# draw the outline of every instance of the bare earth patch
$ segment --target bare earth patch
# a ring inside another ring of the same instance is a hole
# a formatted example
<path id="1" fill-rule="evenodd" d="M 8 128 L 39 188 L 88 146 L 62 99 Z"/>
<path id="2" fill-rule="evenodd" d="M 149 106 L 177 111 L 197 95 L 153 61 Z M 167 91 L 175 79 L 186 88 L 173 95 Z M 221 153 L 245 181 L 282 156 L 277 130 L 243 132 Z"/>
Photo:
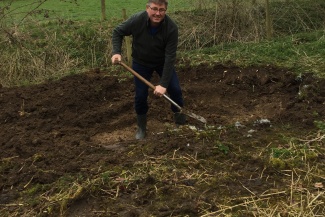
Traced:
<path id="1" fill-rule="evenodd" d="M 148 115 L 148 137 L 138 142 L 134 138 L 136 127 L 133 105 L 133 78 L 120 79 L 105 72 L 91 72 L 68 76 L 59 80 L 28 87 L 0 88 L 0 216 L 7 216 L 279 216 L 294 216 L 295 212 L 307 216 L 321 216 L 325 214 L 324 203 L 325 165 L 324 144 L 325 88 L 325 81 L 308 74 L 299 77 L 286 70 L 271 67 L 245 68 L 201 65 L 178 70 L 187 109 L 206 118 L 208 122 L 206 126 L 188 117 L 188 124 L 180 127 L 174 125 L 169 102 L 150 94 L 149 98 L 150 108 Z M 152 82 L 157 82 L 156 76 Z"/>

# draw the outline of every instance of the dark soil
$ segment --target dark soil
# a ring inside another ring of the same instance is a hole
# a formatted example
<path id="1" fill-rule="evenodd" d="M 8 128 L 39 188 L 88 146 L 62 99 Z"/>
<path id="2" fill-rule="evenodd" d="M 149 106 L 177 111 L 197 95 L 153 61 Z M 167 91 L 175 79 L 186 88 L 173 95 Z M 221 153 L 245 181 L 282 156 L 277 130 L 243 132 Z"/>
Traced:
<path id="1" fill-rule="evenodd" d="M 289 186 L 282 186 L 283 182 L 278 169 L 268 164 L 269 148 L 285 144 L 285 137 L 303 138 L 318 130 L 313 121 L 324 121 L 325 111 L 325 81 L 308 74 L 299 77 L 287 70 L 274 68 L 270 66 L 255 68 L 226 67 L 219 65 L 211 67 L 203 66 L 183 68 L 178 70 L 187 110 L 206 118 L 208 122 L 207 126 L 189 117 L 188 125 L 177 128 L 174 124 L 170 104 L 165 100 L 150 94 L 149 99 L 148 128 L 147 139 L 139 141 L 134 140 L 136 121 L 133 107 L 134 87 L 132 77 L 118 77 L 102 71 L 93 71 L 65 77 L 61 79 L 34 86 L 0 89 L 0 216 L 57 216 L 61 215 L 72 216 L 199 216 L 209 212 L 217 212 L 220 208 L 219 204 L 233 205 L 239 202 L 234 199 L 252 195 L 248 188 L 256 194 L 261 194 L 273 188 L 280 190 Z M 67 190 L 63 183 L 78 184 L 84 186 L 79 194 L 68 198 L 65 203 L 54 198 L 60 194 L 60 188 Z M 151 168 L 162 169 L 161 165 L 170 165 L 166 168 L 173 177 L 160 177 Z M 103 175 L 106 171 L 114 182 L 105 182 Z M 178 175 L 177 171 L 187 171 L 190 175 L 186 178 L 183 173 Z M 213 128 L 216 135 L 210 135 L 212 131 L 205 132 L 207 127 Z M 324 155 L 320 155 L 316 161 L 324 163 Z M 126 184 L 127 177 L 137 177 Z M 204 175 L 194 177 L 195 170 Z M 153 83 L 157 83 L 158 78 L 154 76 Z M 102 182 L 92 182 L 100 177 Z M 166 163 L 164 158 L 172 160 Z"/>

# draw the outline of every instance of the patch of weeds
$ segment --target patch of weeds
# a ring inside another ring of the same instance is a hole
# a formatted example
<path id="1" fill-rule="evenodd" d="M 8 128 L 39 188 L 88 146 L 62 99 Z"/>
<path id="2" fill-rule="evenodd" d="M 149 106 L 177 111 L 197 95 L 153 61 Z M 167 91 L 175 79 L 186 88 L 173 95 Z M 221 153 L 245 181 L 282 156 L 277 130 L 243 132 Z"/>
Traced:
<path id="1" fill-rule="evenodd" d="M 42 199 L 39 195 L 43 193 L 41 192 L 45 192 L 50 189 L 51 189 L 52 186 L 47 184 L 43 185 L 38 183 L 34 185 L 27 188 L 23 191 L 22 190 L 21 195 L 28 204 L 33 207 L 37 206 L 42 203 Z"/>
<path id="2" fill-rule="evenodd" d="M 76 176 L 71 176 L 67 175 L 62 177 L 52 184 L 48 186 L 49 189 L 46 194 L 46 199 L 43 197 L 39 197 L 40 203 L 42 203 L 42 206 L 45 213 L 50 214 L 53 212 L 58 212 L 62 214 L 66 211 L 69 204 L 81 198 L 86 194 L 88 190 L 91 190 L 91 186 L 95 184 L 95 180 L 96 181 L 100 179 L 91 180 L 87 179 L 80 174 L 76 174 Z"/>
<path id="3" fill-rule="evenodd" d="M 325 132 L 325 122 L 323 121 L 314 121 L 315 126 L 316 126 L 320 131 Z"/>
<path id="4" fill-rule="evenodd" d="M 275 158 L 279 158 L 286 159 L 291 157 L 292 155 L 292 154 L 291 150 L 284 148 L 273 148 L 271 149 L 272 151 L 272 157 Z"/>
<path id="5" fill-rule="evenodd" d="M 286 168 L 287 167 L 287 163 L 283 160 L 278 158 L 275 158 L 271 157 L 269 162 L 271 166 L 272 165 L 274 167 L 282 170 Z"/>
<path id="6" fill-rule="evenodd" d="M 280 169 L 291 168 L 301 167 L 308 164 L 307 163 L 308 161 L 312 161 L 316 159 L 317 159 L 318 155 L 317 151 L 313 148 L 312 148 L 305 144 L 296 144 L 292 142 L 289 142 L 290 147 L 285 147 L 271 148 L 271 153 L 269 162 L 273 166 Z"/>
<path id="7" fill-rule="evenodd" d="M 28 204 L 32 207 L 34 207 L 40 204 L 41 201 L 37 198 L 35 197 L 33 197 L 28 200 L 27 201 Z"/>
<path id="8" fill-rule="evenodd" d="M 218 141 L 216 143 L 216 148 L 217 146 L 218 150 L 225 154 L 228 154 L 229 152 L 229 146 L 226 145 Z"/>
<path id="9" fill-rule="evenodd" d="M 219 137 L 220 133 L 220 130 L 215 128 L 210 128 L 206 130 L 198 131 L 196 133 L 196 138 L 199 139 L 205 139 L 209 141 L 214 140 Z"/>
<path id="10" fill-rule="evenodd" d="M 38 192 L 41 191 L 42 187 L 40 184 L 37 184 L 33 186 L 25 190 L 27 191 L 23 192 L 25 193 L 29 196 L 33 196 L 34 195 Z"/>
<path id="11" fill-rule="evenodd" d="M 54 197 L 58 197 L 58 195 L 61 195 L 68 191 L 69 191 L 73 188 L 70 186 L 72 186 L 76 187 L 78 184 L 83 182 L 83 178 L 81 174 L 76 174 L 78 175 L 74 176 L 67 175 L 60 177 L 52 186 L 51 185 L 53 194 L 57 196 Z"/>
<path id="12" fill-rule="evenodd" d="M 101 178 L 104 184 L 105 183 L 109 183 L 110 182 L 112 177 L 111 178 L 111 174 L 108 170 L 107 172 L 105 172 L 101 174 Z"/>

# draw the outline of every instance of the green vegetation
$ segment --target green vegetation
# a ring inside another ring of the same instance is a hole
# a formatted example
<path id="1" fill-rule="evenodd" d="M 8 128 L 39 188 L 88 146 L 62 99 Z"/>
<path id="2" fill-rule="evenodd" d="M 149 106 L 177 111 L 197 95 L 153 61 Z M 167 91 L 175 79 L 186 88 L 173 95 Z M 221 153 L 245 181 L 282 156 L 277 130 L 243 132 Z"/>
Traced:
<path id="1" fill-rule="evenodd" d="M 252 42 L 244 43 L 238 42 L 218 45 L 211 47 L 184 53 L 183 56 L 191 59 L 195 63 L 200 63 L 204 62 L 210 64 L 216 63 L 217 62 L 225 64 L 230 62 L 238 66 L 246 67 L 248 66 L 265 65 L 269 65 L 291 69 L 297 73 L 301 73 L 312 72 L 321 77 L 325 77 L 325 70 L 324 72 L 325 64 L 324 60 L 325 52 L 325 31 L 316 31 L 309 33 L 301 33 L 285 37 L 277 38 L 271 41 L 262 41 L 258 43 Z"/>
<path id="2" fill-rule="evenodd" d="M 10 10 L 8 10 L 12 12 L 8 18 L 18 21 L 26 17 L 24 16 L 31 11 L 33 11 L 33 16 L 41 20 L 45 18 L 47 20 L 51 20 L 59 18 L 62 19 L 67 19 L 76 21 L 97 20 L 101 20 L 101 4 L 100 0 L 96 1 L 92 0 L 70 0 L 66 1 L 62 0 L 44 0 L 38 1 L 32 0 L 18 1 L 6 0 L 0 2 L 0 7 L 10 4 Z M 132 14 L 145 9 L 146 1 L 142 0 L 106 0 L 106 9 L 107 19 L 113 19 L 121 17 L 122 9 L 126 9 L 127 14 Z M 193 3 L 188 1 L 182 0 L 180 1 L 170 1 L 168 12 L 183 11 L 193 7 Z M 35 10 L 36 6 L 38 8 Z"/>
<path id="3" fill-rule="evenodd" d="M 288 147 L 283 147 L 271 148 L 270 162 L 271 166 L 273 166 L 279 169 L 287 169 L 300 168 L 308 162 L 310 162 L 317 159 L 318 155 L 319 155 L 318 150 L 315 149 L 310 147 L 310 145 L 299 142 L 295 143 L 296 142 L 288 142 L 290 143 L 286 146 Z"/>
<path id="4" fill-rule="evenodd" d="M 265 40 L 264 1 L 255 1 L 255 5 L 245 1 L 238 1 L 233 4 L 226 1 L 217 1 L 217 5 L 211 1 L 205 0 L 190 4 L 186 1 L 170 1 L 169 15 L 173 17 L 180 27 L 179 48 L 179 59 L 188 59 L 194 65 L 204 62 L 210 64 L 218 63 L 227 64 L 231 63 L 242 67 L 258 65 L 271 65 L 279 67 L 285 67 L 297 73 L 313 72 L 319 76 L 324 76 L 324 28 L 322 20 L 325 8 L 323 1 L 302 1 L 284 4 L 282 0 L 271 4 L 274 27 L 274 39 L 270 41 Z M 25 85 L 42 82 L 48 79 L 55 79 L 71 73 L 78 73 L 91 68 L 109 68 L 111 47 L 110 40 L 113 27 L 122 20 L 122 9 L 126 8 L 128 14 L 144 9 L 144 4 L 142 0 L 132 1 L 107 1 L 107 21 L 100 21 L 100 3 L 96 1 L 83 0 L 73 1 L 9 1 L 1 1 L 0 21 L 1 55 L 2 63 L 0 67 L 0 82 L 2 86 Z M 289 16 L 287 11 L 296 11 Z M 109 69 L 114 73 L 115 69 Z M 179 67 L 183 64 L 179 62 Z M 199 7 L 203 9 L 195 9 Z"/>
<path id="5" fill-rule="evenodd" d="M 315 121 L 315 124 L 318 129 L 323 132 L 325 132 L 325 122 L 323 121 Z"/>

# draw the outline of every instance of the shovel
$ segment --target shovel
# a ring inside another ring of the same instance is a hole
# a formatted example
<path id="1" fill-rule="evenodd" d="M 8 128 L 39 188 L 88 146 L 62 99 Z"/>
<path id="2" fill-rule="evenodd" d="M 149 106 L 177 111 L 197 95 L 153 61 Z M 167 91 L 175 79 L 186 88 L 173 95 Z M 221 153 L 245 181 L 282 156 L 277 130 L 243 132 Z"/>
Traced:
<path id="1" fill-rule="evenodd" d="M 205 124 L 207 123 L 206 119 L 203 117 L 195 114 L 191 112 L 186 110 L 181 107 L 169 97 L 168 96 L 164 94 L 163 97 L 179 109 L 181 113 L 182 113 L 199 121 Z M 131 68 L 124 63 L 123 62 L 119 62 L 120 66 L 121 65 L 135 76 L 143 82 L 148 86 L 154 90 L 155 90 L 155 86 L 144 78 L 139 74 L 136 72 Z"/>

